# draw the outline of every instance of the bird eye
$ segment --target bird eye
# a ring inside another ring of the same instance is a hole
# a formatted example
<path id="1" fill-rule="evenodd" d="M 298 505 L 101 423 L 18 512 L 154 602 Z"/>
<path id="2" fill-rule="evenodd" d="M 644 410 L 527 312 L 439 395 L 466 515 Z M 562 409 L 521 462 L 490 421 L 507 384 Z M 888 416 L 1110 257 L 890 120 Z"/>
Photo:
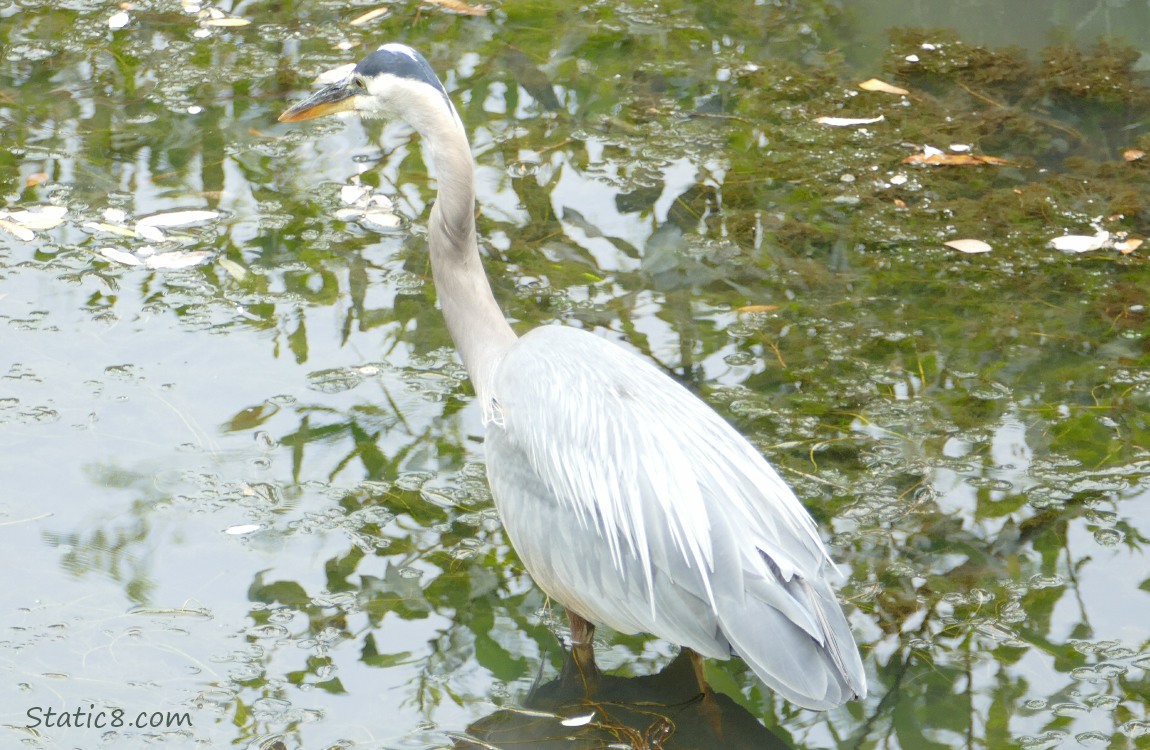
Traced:
<path id="1" fill-rule="evenodd" d="M 361 76 L 357 75 L 353 79 L 353 85 L 358 88 L 366 90 L 367 87 L 365 79 Z"/>

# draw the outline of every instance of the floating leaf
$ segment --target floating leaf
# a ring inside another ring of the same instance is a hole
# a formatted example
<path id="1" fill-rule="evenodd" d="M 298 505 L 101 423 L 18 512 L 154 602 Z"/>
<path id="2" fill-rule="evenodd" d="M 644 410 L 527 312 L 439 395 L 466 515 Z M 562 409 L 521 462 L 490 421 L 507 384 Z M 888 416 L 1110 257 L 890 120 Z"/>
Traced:
<path id="1" fill-rule="evenodd" d="M 117 248 L 107 247 L 99 249 L 99 253 L 106 258 L 130 266 L 137 266 L 141 264 L 141 260 L 133 254 Z"/>
<path id="2" fill-rule="evenodd" d="M 400 220 L 398 216 L 392 213 L 374 212 L 369 212 L 360 218 L 361 225 L 377 229 L 390 230 L 400 226 Z"/>
<path id="3" fill-rule="evenodd" d="M 592 721 L 595 715 L 594 711 L 586 715 L 570 717 L 562 720 L 560 722 L 563 726 L 570 727 L 578 727 L 587 725 Z"/>
<path id="4" fill-rule="evenodd" d="M 27 241 L 33 240 L 35 236 L 32 231 L 22 226 L 0 219 L 0 227 L 22 240 Z"/>
<path id="5" fill-rule="evenodd" d="M 1066 235 L 1054 238 L 1050 241 L 1050 245 L 1060 251 L 1068 253 L 1083 253 L 1097 250 L 1106 246 L 1110 239 L 1110 233 L 1105 230 L 1100 230 L 1094 236 L 1078 235 Z"/>
<path id="6" fill-rule="evenodd" d="M 162 242 L 167 238 L 158 227 L 141 223 L 137 223 L 136 230 L 140 237 L 155 242 Z"/>
<path id="7" fill-rule="evenodd" d="M 179 269 L 199 266 L 212 256 L 212 251 L 202 250 L 186 252 L 177 251 L 157 254 L 145 259 L 144 265 L 151 269 Z"/>
<path id="8" fill-rule="evenodd" d="M 249 25 L 252 23 L 250 20 L 236 17 L 226 17 L 216 18 L 214 17 L 203 20 L 201 23 L 206 26 L 227 27 L 239 27 Z"/>
<path id="9" fill-rule="evenodd" d="M 1123 152 L 1124 161 L 1131 162 L 1143 159 L 1146 155 L 1144 151 L 1137 149 L 1128 149 Z"/>
<path id="10" fill-rule="evenodd" d="M 367 186 L 355 185 L 346 185 L 341 188 L 340 195 L 342 201 L 347 204 L 353 204 L 369 193 L 371 188 Z"/>
<path id="11" fill-rule="evenodd" d="M 224 533 L 231 535 L 246 535 L 258 531 L 263 527 L 259 524 L 243 524 L 241 525 L 237 525 L 224 529 Z"/>
<path id="12" fill-rule="evenodd" d="M 740 314 L 745 314 L 768 312 L 780 309 L 778 305 L 764 304 L 757 304 L 755 305 L 747 305 L 736 308 L 736 312 Z"/>
<path id="13" fill-rule="evenodd" d="M 851 118 L 829 117 L 823 116 L 816 119 L 816 123 L 836 127 L 846 127 L 866 125 L 881 122 L 885 120 L 883 114 L 873 118 Z"/>
<path id="14" fill-rule="evenodd" d="M 947 154 L 935 149 L 925 151 L 920 154 L 914 154 L 904 159 L 902 163 L 943 166 L 1007 165 L 1011 163 L 1007 160 L 997 157 L 964 153 Z"/>
<path id="15" fill-rule="evenodd" d="M 439 6 L 448 11 L 464 15 L 477 16 L 486 16 L 488 12 L 487 7 L 482 5 L 473 6 L 459 0 L 423 0 L 426 4 Z"/>
<path id="16" fill-rule="evenodd" d="M 28 229 L 39 230 L 50 229 L 61 224 L 67 212 L 67 208 L 60 206 L 44 206 L 33 210 L 23 210 L 9 213 L 8 218 Z"/>
<path id="17" fill-rule="evenodd" d="M 1115 248 L 1122 254 L 1130 254 L 1142 244 L 1143 244 L 1143 240 L 1138 238 L 1129 238 L 1121 242 L 1115 244 Z"/>
<path id="18" fill-rule="evenodd" d="M 92 222 L 86 222 L 83 227 L 89 229 L 106 232 L 120 236 L 131 238 L 137 238 L 139 235 L 130 228 L 111 224 Z"/>
<path id="19" fill-rule="evenodd" d="M 942 243 L 946 246 L 961 252 L 969 254 L 976 254 L 989 252 L 993 249 L 989 244 L 981 240 L 973 239 L 959 239 Z"/>
<path id="20" fill-rule="evenodd" d="M 380 6 L 366 12 L 350 21 L 350 25 L 355 26 L 364 25 L 375 19 L 386 15 L 389 11 L 388 7 L 384 6 Z"/>
<path id="21" fill-rule="evenodd" d="M 188 210 L 182 211 L 161 213 L 146 217 L 137 221 L 137 226 L 166 227 L 179 227 L 210 220 L 219 217 L 219 212 L 207 210 Z"/>
<path id="22" fill-rule="evenodd" d="M 872 78 L 859 84 L 859 88 L 867 91 L 887 93 L 898 95 L 906 95 L 911 93 L 907 90 L 887 83 L 878 79 Z"/>
<path id="23" fill-rule="evenodd" d="M 245 280 L 248 273 L 244 267 L 234 261 L 227 258 L 220 258 L 217 262 L 237 281 L 241 282 Z"/>

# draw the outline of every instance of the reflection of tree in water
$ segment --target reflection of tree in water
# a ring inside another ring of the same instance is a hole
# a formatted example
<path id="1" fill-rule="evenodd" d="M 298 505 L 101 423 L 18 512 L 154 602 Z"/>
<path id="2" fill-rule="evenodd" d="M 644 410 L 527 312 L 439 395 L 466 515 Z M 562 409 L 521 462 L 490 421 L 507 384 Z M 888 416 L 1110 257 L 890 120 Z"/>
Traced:
<path id="1" fill-rule="evenodd" d="M 644 247 L 608 236 L 588 210 L 555 217 L 551 197 L 556 179 L 508 176 L 499 184 L 522 208 L 522 222 L 484 211 L 479 222 L 500 302 L 525 327 L 557 320 L 610 329 L 704 393 L 768 454 L 818 517 L 852 575 L 844 588 L 872 675 L 874 699 L 828 716 L 801 713 L 765 694 L 737 662 L 713 665 L 717 682 L 800 745 L 885 748 L 1012 747 L 1021 739 L 1137 746 L 1147 729 L 1150 684 L 1141 630 L 1121 642 L 1091 616 L 1083 579 L 1144 551 L 1145 525 L 1133 509 L 1147 501 L 1146 286 L 1143 257 L 1073 259 L 999 252 L 976 264 L 932 252 L 936 239 L 956 229 L 990 231 L 1033 250 L 1056 223 L 1067 232 L 1082 213 L 1125 212 L 1144 230 L 1140 167 L 1073 165 L 1076 174 L 911 172 L 914 194 L 863 184 L 896 168 L 889 143 L 920 138 L 909 130 L 876 146 L 854 134 L 819 131 L 803 121 L 818 105 L 840 105 L 838 74 L 818 46 L 835 35 L 828 6 L 809 2 L 810 19 L 773 3 L 735 11 L 713 4 L 686 9 L 701 44 L 674 46 L 703 74 L 665 65 L 664 39 L 624 33 L 610 23 L 566 37 L 545 24 L 502 18 L 522 50 L 468 36 L 467 23 L 437 17 L 410 33 L 440 42 L 439 59 L 474 48 L 480 66 L 454 78 L 465 121 L 498 135 L 480 158 L 491 174 L 508 171 L 526 148 L 551 170 L 617 167 L 616 209 L 651 223 Z M 261 727 L 248 709 L 263 696 L 290 699 L 299 684 L 339 692 L 338 660 L 351 658 L 377 669 L 416 668 L 407 705 L 428 715 L 441 701 L 485 702 L 487 691 L 454 677 L 460 665 L 476 664 L 491 683 L 516 684 L 555 664 L 555 636 L 538 622 L 542 602 L 501 538 L 461 409 L 468 398 L 430 289 L 422 240 L 374 235 L 333 219 L 336 176 L 317 185 L 293 138 L 269 130 L 293 74 L 278 41 L 225 36 L 189 43 L 185 26 L 157 26 L 156 40 L 177 33 L 203 57 L 190 59 L 145 34 L 113 34 L 98 20 L 77 28 L 78 11 L 27 2 L 0 29 L 6 43 L 26 24 L 57 54 L 50 63 L 15 62 L 0 94 L 8 123 L 4 162 L 70 182 L 36 190 L 13 168 L 0 177 L 13 202 L 33 204 L 66 196 L 86 220 L 110 203 L 202 200 L 229 218 L 188 236 L 248 271 L 241 279 L 216 264 L 178 275 L 127 271 L 92 256 L 106 236 L 84 234 L 28 255 L 55 284 L 97 283 L 85 303 L 95 320 L 115 320 L 134 296 L 145 317 L 171 315 L 204 336 L 251 328 L 280 356 L 310 366 L 312 394 L 290 402 L 273 393 L 235 414 L 222 431 L 259 438 L 291 460 L 257 483 L 228 477 L 202 481 L 205 497 L 172 498 L 152 487 L 150 477 L 103 465 L 93 481 L 138 496 L 130 517 L 45 537 L 72 576 L 100 572 L 122 583 L 131 602 L 149 604 L 148 520 L 164 504 L 210 511 L 238 502 L 280 534 L 337 534 L 347 546 L 324 562 L 322 586 L 254 576 L 250 589 L 254 629 L 284 627 L 298 662 L 275 673 L 270 652 L 244 652 L 253 667 L 235 678 L 237 720 L 249 735 Z M 909 108 L 929 133 L 978 140 L 982 135 L 1058 166 L 1075 153 L 1017 105 L 974 118 L 970 95 L 932 71 L 932 99 Z M 363 180 L 426 202 L 430 194 L 417 147 L 382 154 L 371 139 L 354 147 L 378 165 Z M 989 72 L 1050 86 L 1005 56 L 948 41 L 965 56 L 963 87 L 1000 98 Z M 665 154 L 703 151 L 723 162 L 723 175 L 704 171 L 655 217 Z M 387 616 L 436 623 L 431 657 L 387 647 Z M 640 718 L 612 741 L 685 738 L 694 702 L 664 698 L 675 733 Z M 332 368 L 313 354 L 333 333 L 321 314 L 338 309 L 338 344 L 374 353 L 354 366 Z M 607 238 L 632 270 L 606 273 L 564 227 Z M 1032 459 L 1011 474 L 994 455 L 995 440 L 1017 422 Z M 1119 144 L 1142 110 L 1114 105 L 1087 113 Z M 265 10 L 269 22 L 328 24 L 331 13 L 297 3 Z M 663 674 L 640 637 L 612 637 L 635 657 L 621 672 Z M 804 66 L 770 57 L 762 40 L 793 47 L 830 67 Z M 523 700 L 560 714 L 554 694 L 542 688 Z M 495 82 L 502 85 L 506 118 L 485 110 Z M 1110 74 L 1110 53 L 1087 58 L 1088 69 Z M 400 201 L 400 210 L 418 226 L 423 206 Z M 523 116 L 526 92 L 548 112 Z M 716 85 L 715 65 L 729 65 L 732 78 Z M 578 68 L 583 59 L 601 60 L 595 75 Z M 892 68 L 906 67 L 904 48 L 891 57 Z M 667 334 L 652 345 L 652 318 Z M 199 116 L 173 115 L 211 101 Z"/>

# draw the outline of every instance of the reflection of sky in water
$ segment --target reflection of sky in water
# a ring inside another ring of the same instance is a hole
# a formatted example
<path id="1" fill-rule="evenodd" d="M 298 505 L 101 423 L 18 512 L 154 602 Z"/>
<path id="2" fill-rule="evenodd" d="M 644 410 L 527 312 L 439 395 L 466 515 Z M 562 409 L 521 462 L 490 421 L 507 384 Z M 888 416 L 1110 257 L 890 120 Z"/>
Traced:
<path id="1" fill-rule="evenodd" d="M 104 267 L 63 247 L 88 241 L 77 222 L 95 218 L 113 199 L 135 216 L 210 203 L 227 214 L 217 229 L 235 243 L 238 258 L 258 269 L 265 239 L 290 222 L 277 191 L 307 193 L 307 204 L 323 215 L 340 206 L 334 188 L 369 170 L 421 236 L 430 194 L 422 179 L 407 173 L 417 156 L 406 127 L 347 120 L 304 130 L 272 130 L 273 107 L 255 117 L 266 153 L 293 152 L 292 169 L 254 183 L 248 152 L 219 156 L 223 187 L 203 184 L 209 158 L 191 152 L 187 168 L 171 170 L 149 145 L 115 156 L 113 176 L 83 216 L 48 234 L 54 246 L 25 245 L 0 234 L 0 377 L 0 568 L 6 573 L 0 635 L 0 723 L 20 726 L 22 706 L 39 705 L 64 710 L 93 701 L 134 710 L 184 710 L 211 684 L 223 685 L 198 720 L 202 734 L 221 746 L 235 742 L 230 687 L 250 703 L 263 691 L 288 694 L 304 747 L 326 747 L 338 737 L 399 744 L 426 718 L 456 728 L 492 710 L 487 698 L 522 695 L 533 673 L 504 686 L 474 657 L 475 635 L 446 608 L 409 621 L 389 612 L 375 629 L 361 611 L 347 615 L 348 638 L 316 643 L 302 613 L 282 620 L 291 640 L 252 629 L 252 582 L 292 581 L 314 596 L 329 586 L 325 566 L 363 540 L 358 530 L 338 523 L 301 530 L 316 518 L 339 517 L 339 496 L 355 488 L 365 470 L 349 458 L 347 437 L 308 442 L 297 469 L 291 447 L 267 442 L 296 432 L 305 414 L 317 426 L 372 406 L 373 445 L 407 469 L 434 473 L 430 486 L 444 494 L 460 485 L 460 462 L 481 460 L 479 413 L 469 405 L 445 414 L 444 402 L 461 392 L 411 355 L 421 322 L 387 322 L 345 333 L 352 281 L 347 261 L 284 260 L 284 267 L 262 268 L 275 311 L 261 324 L 244 292 L 225 297 L 193 272 L 167 275 Z M 692 294 L 680 309 L 668 302 L 674 292 L 643 280 L 643 261 L 676 200 L 699 184 L 723 192 L 724 158 L 646 158 L 636 167 L 607 136 L 585 135 L 570 152 L 557 134 L 544 153 L 505 145 L 534 114 L 523 90 L 512 118 L 473 127 L 473 148 L 483 163 L 476 177 L 490 247 L 505 252 L 529 217 L 512 175 L 521 166 L 559 219 L 554 244 L 539 249 L 550 264 L 575 260 L 608 281 L 562 289 L 569 300 L 597 310 L 624 297 L 631 327 L 661 364 L 681 367 L 681 313 L 720 332 L 720 337 L 687 343 L 709 386 L 736 386 L 776 368 L 775 357 L 751 325 L 737 337 L 743 319 L 734 304 L 790 303 L 819 283 L 796 274 L 776 300 Z M 896 436 L 879 420 L 852 427 L 861 450 L 897 445 L 900 465 L 922 468 L 936 508 L 979 540 L 1009 539 L 1008 522 L 1034 517 L 1031 505 L 1002 518 L 976 518 L 980 491 L 999 503 L 1018 493 L 1044 498 L 1086 494 L 1096 506 L 1069 518 L 1048 639 L 1058 647 L 1088 623 L 1086 651 L 1109 639 L 1137 652 L 1150 638 L 1150 598 L 1138 588 L 1148 570 L 1143 552 L 1098 542 L 1116 523 L 1150 529 L 1150 490 L 1144 476 L 1133 489 L 1116 480 L 1141 465 L 1053 469 L 1044 463 L 1047 448 L 1028 439 L 1031 403 L 1010 404 L 1009 390 L 997 394 L 1004 412 L 930 445 L 917 443 L 933 426 L 919 423 Z M 1026 624 L 997 621 L 1010 593 L 1033 579 L 1005 569 L 993 584 L 971 655 L 975 710 L 985 717 L 1002 680 L 1022 674 L 1029 698 L 1051 704 L 1012 718 L 1013 734 L 1040 733 L 1058 704 L 1117 695 L 1119 687 L 1087 670 L 1103 660 L 1130 666 L 1132 656 L 1092 652 L 1077 673 L 1058 668 L 1043 643 L 1031 643 L 1014 664 L 998 660 L 990 649 Z M 362 306 L 372 311 L 392 310 L 401 294 L 395 274 L 422 277 L 422 262 L 404 263 L 410 236 L 399 232 L 348 246 L 369 265 Z M 73 155 L 85 140 L 76 120 L 60 119 L 58 133 L 44 128 L 19 172 L 22 182 L 51 161 L 54 181 L 84 193 L 92 165 Z M 407 561 L 370 556 L 356 570 L 410 596 L 417 607 L 423 587 L 446 570 L 423 557 Z M 619 641 L 600 654 L 604 668 L 641 673 L 670 656 L 669 643 Z M 523 624 L 496 603 L 491 640 L 534 667 L 546 655 Z M 885 665 L 907 645 L 867 611 L 854 611 L 851 620 L 869 648 L 868 663 Z M 845 710 L 830 719 L 805 715 L 787 724 L 800 740 L 831 747 L 854 729 Z M 285 686 L 285 676 L 324 655 L 332 658 L 345 693 Z M 337 275 L 341 297 L 314 303 L 289 294 L 289 267 L 316 293 L 323 269 Z M 60 68 L 75 78 L 76 119 L 100 115 L 89 65 Z M 617 199 L 639 167 L 647 184 L 662 183 L 654 202 L 633 211 L 621 210 Z M 387 363 L 351 390 L 324 389 L 317 372 L 377 364 Z M 400 515 L 382 533 L 414 536 L 429 550 L 441 544 L 441 532 Z M 932 396 L 914 376 L 890 384 L 890 399 L 902 405 L 931 404 Z M 1075 731 L 1114 731 L 1111 713 L 1063 708 Z M 359 657 L 368 631 L 382 654 L 412 652 L 405 662 L 385 669 L 366 666 Z M 891 494 L 888 517 L 867 531 L 897 535 L 917 530 Z M 416 706 L 420 678 L 465 695 L 463 707 L 448 697 L 422 709 Z M 835 327 L 780 317 L 780 337 L 817 339 Z M 279 410 L 257 427 L 225 430 L 237 414 L 270 402 Z M 918 574 L 948 573 L 968 557 L 958 550 L 937 553 Z M 1082 19 L 1141 13 L 1142 6 L 1111 4 Z M 297 364 L 290 340 L 301 325 L 307 330 L 307 359 Z M 497 114 L 509 89 L 497 83 L 487 91 L 486 111 Z M 281 490 L 277 505 L 250 491 L 260 482 Z M 458 70 L 468 79 L 486 58 L 470 53 Z M 601 334 L 623 338 L 618 319 L 600 317 Z M 253 522 L 265 528 L 248 536 L 227 535 L 224 529 Z M 246 675 L 279 681 L 250 688 L 227 682 Z M 284 249 L 299 253 L 331 249 L 294 240 Z M 267 699 L 262 727 L 277 726 L 276 704 Z M 500 596 L 532 591 L 521 575 Z M 787 411 L 785 387 L 763 395 Z M 851 530 L 857 522 L 846 513 L 827 527 Z M 901 633 L 911 633 L 928 614 L 910 614 Z M 421 575 L 403 589 L 399 563 Z M 476 571 L 468 580 L 478 589 L 495 584 Z M 512 269 L 543 280 L 549 267 Z M 1037 567 L 1038 553 L 1026 549 L 1020 563 Z M 92 736 L 76 734 L 61 742 L 90 745 Z M 876 331 L 908 322 L 867 321 Z M 567 90 L 563 102 L 577 111 L 577 95 Z M 964 653 L 938 653 L 942 667 Z M 139 613 L 128 589 L 152 609 Z M 40 141 L 65 153 L 50 160 Z M 629 258 L 611 240 L 635 249 Z M 881 551 L 898 559 L 897 544 Z"/>

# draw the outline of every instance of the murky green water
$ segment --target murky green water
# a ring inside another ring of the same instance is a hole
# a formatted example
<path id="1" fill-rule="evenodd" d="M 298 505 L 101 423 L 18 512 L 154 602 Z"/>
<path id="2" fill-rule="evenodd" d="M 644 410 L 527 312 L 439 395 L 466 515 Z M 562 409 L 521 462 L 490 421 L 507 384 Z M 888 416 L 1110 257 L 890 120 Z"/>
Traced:
<path id="1" fill-rule="evenodd" d="M 563 747 L 772 747 L 756 718 L 783 744 L 807 748 L 1144 748 L 1150 735 L 1150 565 L 1143 551 L 1150 522 L 1150 271 L 1143 239 L 1150 231 L 1148 160 L 1150 99 L 1138 53 L 1093 45 L 1096 33 L 1145 23 L 1145 7 L 1064 3 L 1018 30 L 1030 55 L 974 46 L 1012 42 L 1012 26 L 988 12 L 985 39 L 885 28 L 900 22 L 948 23 L 918 7 L 903 18 L 825 3 L 504 4 L 485 17 L 459 17 L 432 5 L 400 4 L 361 27 L 348 23 L 374 6 L 326 2 L 208 6 L 26 2 L 0 5 L 0 183 L 7 212 L 0 240 L 0 745 L 30 747 L 443 747 L 468 729 L 500 748 L 575 735 Z M 673 657 L 669 643 L 603 633 L 599 660 L 618 679 L 596 707 L 598 728 L 557 726 L 553 693 L 527 694 L 557 676 L 559 621 L 506 546 L 483 479 L 481 426 L 434 301 L 421 223 L 435 191 L 417 144 L 401 126 L 342 122 L 281 126 L 274 117 L 322 72 L 392 39 L 418 46 L 441 72 L 473 136 L 486 263 L 501 304 L 521 329 L 552 322 L 584 326 L 635 347 L 704 395 L 760 446 L 813 510 L 849 575 L 842 586 L 873 685 L 869 699 L 823 715 L 798 710 L 766 693 L 739 662 L 709 665 L 727 734 L 721 746 L 692 703 L 633 719 L 640 730 L 604 729 L 648 684 L 622 678 L 657 674 Z M 926 144 L 1008 159 L 1007 165 L 934 167 L 902 163 Z M 90 717 L 120 709 L 126 720 L 188 716 L 183 728 L 92 726 Z M 193 209 L 215 214 L 158 228 L 137 227 L 140 218 Z M 1078 255 L 1046 244 L 1063 234 L 1095 237 L 1104 246 Z M 960 237 L 990 242 L 990 253 L 967 255 L 940 244 Z M 858 91 L 872 75 L 910 90 L 909 96 Z M 885 119 L 853 128 L 818 124 L 817 116 Z M 47 710 L 71 714 L 83 727 L 47 727 Z M 1037 30 L 1060 46 L 1037 51 Z"/>

